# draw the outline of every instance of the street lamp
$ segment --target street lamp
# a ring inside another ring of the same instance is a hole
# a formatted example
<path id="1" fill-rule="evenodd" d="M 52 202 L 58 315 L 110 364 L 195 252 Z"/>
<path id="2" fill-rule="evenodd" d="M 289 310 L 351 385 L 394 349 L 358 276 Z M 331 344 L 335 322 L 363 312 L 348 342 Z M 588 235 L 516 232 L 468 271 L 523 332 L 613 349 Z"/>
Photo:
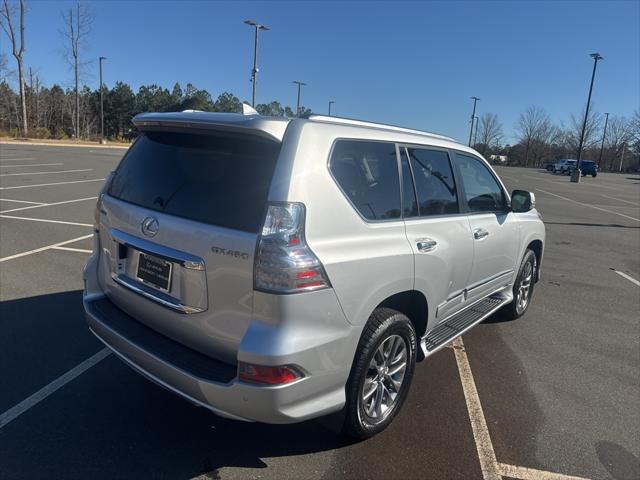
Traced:
<path id="1" fill-rule="evenodd" d="M 331 108 L 332 104 L 337 103 L 334 101 L 329 101 L 328 104 L 328 116 L 331 116 Z"/>
<path id="2" fill-rule="evenodd" d="M 99 70 L 100 92 L 100 99 L 101 121 L 101 144 L 105 144 L 104 127 L 104 117 L 103 86 L 103 61 L 106 60 L 106 57 L 100 56 L 99 59 Z"/>
<path id="3" fill-rule="evenodd" d="M 602 139 L 601 146 L 598 163 L 598 167 L 600 167 L 602 158 L 604 145 L 606 136 L 606 133 L 608 122 L 609 113 L 605 113 L 605 122 Z"/>
<path id="4" fill-rule="evenodd" d="M 473 111 L 471 117 L 471 127 L 469 137 L 469 146 L 471 146 L 473 131 L 475 117 L 476 105 L 477 101 L 481 99 L 478 97 L 474 96 L 470 98 L 473 99 Z"/>
<path id="5" fill-rule="evenodd" d="M 576 167 L 572 170 L 571 177 L 571 182 L 579 183 L 581 174 L 580 172 L 581 160 L 584 138 L 589 111 L 592 92 L 595 76 L 598 61 L 604 58 L 598 53 L 593 53 L 589 55 L 594 59 L 594 63 L 588 96 L 584 119 L 578 147 Z"/>
<path id="6" fill-rule="evenodd" d="M 252 107 L 255 108 L 256 98 L 256 88 L 258 68 L 257 69 L 258 56 L 258 52 L 259 30 L 264 30 L 266 31 L 270 29 L 265 25 L 260 24 L 252 20 L 245 20 L 244 23 L 251 26 L 255 28 L 254 51 L 253 68 L 251 73 L 252 91 Z"/>
<path id="7" fill-rule="evenodd" d="M 296 116 L 299 117 L 300 115 L 300 104 L 301 86 L 306 86 L 307 84 L 303 82 L 299 81 L 294 81 L 291 83 L 297 84 L 297 101 Z"/>
<path id="8" fill-rule="evenodd" d="M 477 115 L 475 118 L 475 129 L 474 133 L 473 144 L 474 146 L 477 145 L 477 136 L 478 130 L 479 118 Z"/>

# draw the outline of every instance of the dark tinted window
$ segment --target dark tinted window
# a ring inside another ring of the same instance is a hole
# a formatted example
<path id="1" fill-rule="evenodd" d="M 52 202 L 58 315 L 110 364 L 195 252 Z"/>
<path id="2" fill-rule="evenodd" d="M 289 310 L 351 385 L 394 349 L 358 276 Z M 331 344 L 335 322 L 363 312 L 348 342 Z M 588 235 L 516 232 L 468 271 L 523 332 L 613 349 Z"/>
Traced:
<path id="1" fill-rule="evenodd" d="M 402 147 L 400 151 L 401 155 L 402 178 L 403 188 L 403 213 L 404 217 L 414 217 L 419 215 L 418 207 L 411 170 L 410 170 L 408 158 L 405 149 Z"/>
<path id="2" fill-rule="evenodd" d="M 468 206 L 469 210 L 477 212 L 488 211 L 500 211 L 505 209 L 505 198 L 501 188 L 496 180 L 485 165 L 478 159 L 466 155 L 456 154 L 456 161 L 460 171 L 465 193 L 465 200 Z"/>
<path id="3" fill-rule="evenodd" d="M 390 143 L 343 140 L 336 143 L 330 162 L 330 168 L 339 185 L 364 218 L 372 220 L 391 219 L 400 218 L 400 187 L 395 145 Z"/>
<path id="4" fill-rule="evenodd" d="M 437 215 L 459 213 L 455 181 L 447 152 L 438 150 L 418 149 L 408 149 L 412 167 L 419 204 L 419 211 L 421 216 Z"/>
<path id="5" fill-rule="evenodd" d="M 251 136 L 218 136 L 168 132 L 149 132 L 140 137 L 131 148 L 119 166 L 109 189 L 109 195 L 146 208 L 198 221 L 233 229 L 255 232 L 259 230 L 279 149 L 279 144 Z"/>

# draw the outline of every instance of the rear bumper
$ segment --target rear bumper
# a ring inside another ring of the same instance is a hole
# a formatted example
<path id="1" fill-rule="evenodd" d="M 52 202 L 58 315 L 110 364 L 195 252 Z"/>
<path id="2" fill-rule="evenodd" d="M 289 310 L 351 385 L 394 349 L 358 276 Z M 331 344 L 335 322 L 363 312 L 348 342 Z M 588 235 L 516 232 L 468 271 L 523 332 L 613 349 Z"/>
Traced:
<path id="1" fill-rule="evenodd" d="M 289 321 L 273 322 L 268 318 L 260 318 L 253 321 L 245 333 L 237 356 L 237 360 L 264 365 L 296 365 L 305 373 L 305 377 L 292 383 L 278 386 L 259 386 L 239 381 L 236 374 L 236 365 L 227 364 L 191 349 L 142 324 L 122 310 L 97 289 L 92 279 L 91 258 L 85 272 L 86 289 L 83 301 L 89 329 L 127 364 L 147 378 L 192 402 L 222 416 L 240 420 L 279 424 L 298 422 L 334 412 L 342 408 L 345 402 L 345 387 L 360 332 L 343 319 L 321 322 L 313 316 L 320 314 L 329 315 L 325 297 L 319 299 L 325 303 L 324 311 L 313 304 L 313 297 L 306 298 L 307 311 L 292 307 L 273 309 L 275 314 L 286 314 Z M 255 293 L 254 303 L 263 306 L 270 301 L 265 294 Z M 327 290 L 323 295 L 336 296 L 333 291 Z"/>

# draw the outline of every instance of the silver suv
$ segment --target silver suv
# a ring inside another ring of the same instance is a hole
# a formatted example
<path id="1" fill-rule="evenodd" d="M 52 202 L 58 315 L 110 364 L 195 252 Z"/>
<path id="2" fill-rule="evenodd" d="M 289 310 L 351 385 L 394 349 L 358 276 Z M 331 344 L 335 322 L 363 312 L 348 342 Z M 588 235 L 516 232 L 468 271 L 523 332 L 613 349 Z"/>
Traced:
<path id="1" fill-rule="evenodd" d="M 514 319 L 527 311 L 540 272 L 546 229 L 534 207 L 534 195 L 517 189 L 510 197 L 494 171 L 476 152 L 444 136 L 373 123 L 313 115 L 303 120 L 236 114 L 185 112 L 140 114 L 133 120 L 141 133 L 103 187 L 95 213 L 94 251 L 85 268 L 84 306 L 90 330 L 137 372 L 196 404 L 233 419 L 274 423 L 290 423 L 327 415 L 347 434 L 364 439 L 384 429 L 399 411 L 407 395 L 417 361 L 423 360 L 499 309 Z"/>

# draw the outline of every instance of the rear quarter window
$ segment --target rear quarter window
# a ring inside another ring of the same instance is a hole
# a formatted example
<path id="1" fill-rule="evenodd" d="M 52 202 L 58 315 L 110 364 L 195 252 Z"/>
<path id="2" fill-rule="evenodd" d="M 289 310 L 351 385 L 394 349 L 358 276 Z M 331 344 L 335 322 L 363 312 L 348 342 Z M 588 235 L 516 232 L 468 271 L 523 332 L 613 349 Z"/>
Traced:
<path id="1" fill-rule="evenodd" d="M 120 164 L 108 190 L 109 195 L 124 201 L 153 210 L 222 227 L 250 232 L 258 232 L 261 225 L 268 194 L 280 147 L 278 143 L 250 135 L 234 136 L 228 135 L 211 135 L 177 132 L 147 132 L 142 135 L 130 149 Z"/>
<path id="2" fill-rule="evenodd" d="M 395 144 L 391 143 L 351 140 L 338 140 L 335 145 L 330 161 L 330 169 L 336 181 L 344 193 L 361 215 L 368 220 L 382 220 L 397 219 L 401 217 L 401 208 L 399 176 Z"/>

